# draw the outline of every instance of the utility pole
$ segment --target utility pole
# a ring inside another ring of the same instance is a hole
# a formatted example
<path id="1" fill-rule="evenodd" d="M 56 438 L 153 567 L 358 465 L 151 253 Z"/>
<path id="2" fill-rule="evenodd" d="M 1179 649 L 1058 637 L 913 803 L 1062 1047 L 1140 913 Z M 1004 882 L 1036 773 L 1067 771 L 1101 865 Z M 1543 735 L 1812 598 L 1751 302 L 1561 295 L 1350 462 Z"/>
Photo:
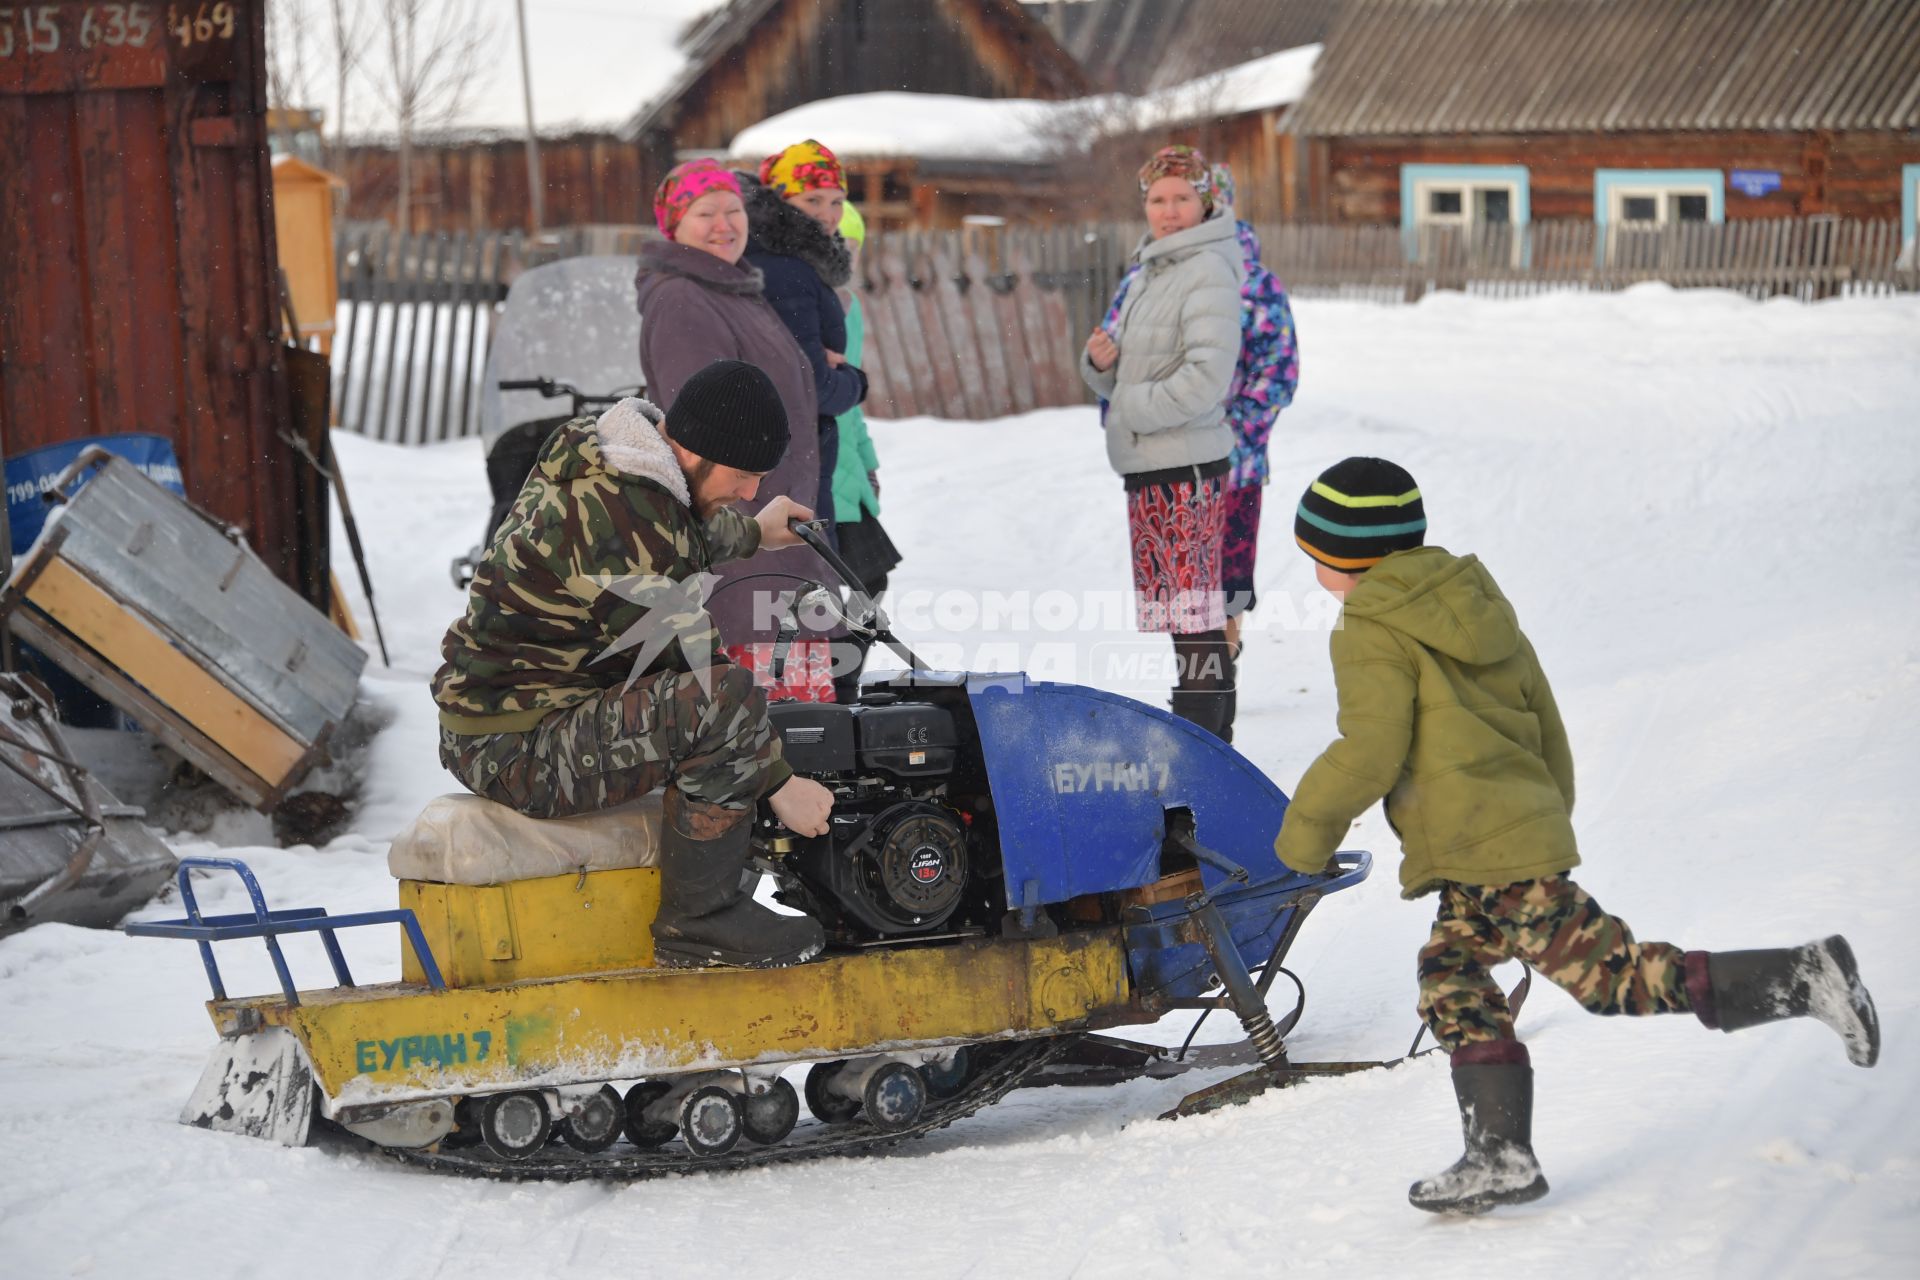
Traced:
<path id="1" fill-rule="evenodd" d="M 539 146 L 535 126 L 531 84 L 529 51 L 525 13 L 525 0 L 515 0 L 518 26 L 526 124 L 526 145 L 532 233 L 537 235 L 542 231 L 544 223 L 544 195 Z"/>

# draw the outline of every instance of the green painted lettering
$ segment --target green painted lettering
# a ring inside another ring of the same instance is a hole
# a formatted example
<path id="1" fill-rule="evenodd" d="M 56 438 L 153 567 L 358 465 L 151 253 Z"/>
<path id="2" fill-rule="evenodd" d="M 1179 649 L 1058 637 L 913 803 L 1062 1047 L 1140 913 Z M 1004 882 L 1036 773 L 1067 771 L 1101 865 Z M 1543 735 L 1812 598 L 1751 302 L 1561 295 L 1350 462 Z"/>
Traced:
<path id="1" fill-rule="evenodd" d="M 458 1062 L 464 1063 L 467 1059 L 467 1049 L 466 1038 L 463 1032 L 441 1036 L 440 1061 L 443 1066 Z"/>
<path id="2" fill-rule="evenodd" d="M 399 1039 L 379 1041 L 380 1048 L 384 1055 L 383 1069 L 388 1070 L 392 1069 L 399 1054 L 403 1041 Z"/>
<path id="3" fill-rule="evenodd" d="M 491 1035 L 490 1031 L 480 1030 L 472 1033 L 476 1048 L 475 1062 L 487 1060 L 490 1051 Z"/>
<path id="4" fill-rule="evenodd" d="M 362 1040 L 356 1043 L 356 1070 L 362 1073 L 370 1072 L 378 1069 L 377 1048 L 375 1042 Z"/>

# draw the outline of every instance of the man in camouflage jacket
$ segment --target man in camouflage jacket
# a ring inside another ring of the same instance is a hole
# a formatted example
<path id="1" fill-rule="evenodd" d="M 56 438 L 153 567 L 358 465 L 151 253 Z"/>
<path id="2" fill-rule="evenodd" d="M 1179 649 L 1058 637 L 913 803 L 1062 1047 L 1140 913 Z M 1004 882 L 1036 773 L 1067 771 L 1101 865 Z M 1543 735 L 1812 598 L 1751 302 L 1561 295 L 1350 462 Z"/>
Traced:
<path id="1" fill-rule="evenodd" d="M 752 519 L 728 504 L 752 498 L 787 446 L 786 416 L 765 373 L 740 361 L 720 361 L 688 380 L 668 421 L 650 403 L 627 398 L 596 419 L 580 418 L 556 430 L 474 575 L 466 613 L 448 631 L 432 689 L 441 717 L 441 762 L 473 792 L 538 818 L 562 817 L 617 806 L 666 785 L 661 911 L 653 930 L 661 963 L 791 964 L 817 955 L 823 940 L 817 923 L 767 911 L 750 900 L 749 816 L 762 795 L 785 826 L 806 835 L 824 833 L 832 796 L 820 784 L 792 775 L 751 674 L 727 661 L 703 600 L 713 565 L 799 542 L 787 523 L 812 513 L 779 496 Z"/>

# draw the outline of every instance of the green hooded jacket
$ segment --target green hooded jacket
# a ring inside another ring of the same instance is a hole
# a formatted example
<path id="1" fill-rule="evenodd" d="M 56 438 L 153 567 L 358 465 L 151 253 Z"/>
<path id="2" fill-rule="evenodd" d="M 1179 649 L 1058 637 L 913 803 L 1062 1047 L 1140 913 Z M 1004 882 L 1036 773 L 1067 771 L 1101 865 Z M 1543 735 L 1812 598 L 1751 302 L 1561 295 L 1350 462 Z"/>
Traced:
<path id="1" fill-rule="evenodd" d="M 1380 799 L 1403 847 L 1402 893 L 1410 899 L 1450 881 L 1473 885 L 1499 885 L 1565 872 L 1579 863 L 1570 817 L 1575 795 L 1571 749 L 1550 686 L 1509 602 L 1475 556 L 1456 557 L 1436 546 L 1392 553 L 1365 573 L 1348 596 L 1330 646 L 1337 690 L 1339 737 L 1310 765 L 1292 798 L 1274 849 L 1283 863 L 1306 874 L 1322 870 L 1356 818 Z"/>
<path id="2" fill-rule="evenodd" d="M 658 430 L 659 410 L 631 397 L 601 415 L 568 422 L 554 433 L 473 576 L 465 615 L 453 624 L 442 643 L 443 664 L 431 682 L 443 727 L 465 735 L 528 731 L 548 714 L 627 681 L 637 659 L 645 672 L 692 670 L 695 662 L 724 663 L 717 631 L 704 608 L 697 577 L 719 562 L 751 555 L 758 549 L 760 530 L 751 518 L 728 506 L 699 521 L 692 510 L 686 478 Z"/>
<path id="3" fill-rule="evenodd" d="M 839 433 L 838 452 L 832 484 L 833 514 L 837 522 L 850 523 L 879 515 L 879 501 L 869 477 L 879 466 L 879 460 L 871 439 L 862 407 L 857 405 L 838 416 Z M 862 368 L 864 361 L 864 317 L 860 298 L 856 292 L 846 308 L 847 350 L 843 353 L 849 364 Z"/>

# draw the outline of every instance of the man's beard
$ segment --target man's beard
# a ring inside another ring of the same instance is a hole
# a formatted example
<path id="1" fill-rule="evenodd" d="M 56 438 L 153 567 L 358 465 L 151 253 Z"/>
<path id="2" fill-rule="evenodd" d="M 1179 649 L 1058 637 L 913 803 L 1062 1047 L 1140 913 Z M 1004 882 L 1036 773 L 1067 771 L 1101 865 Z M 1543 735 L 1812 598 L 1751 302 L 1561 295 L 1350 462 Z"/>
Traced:
<path id="1" fill-rule="evenodd" d="M 704 521 L 725 504 L 705 496 L 702 490 L 713 474 L 716 464 L 709 459 L 700 459 L 686 475 L 692 507 L 697 518 Z"/>

